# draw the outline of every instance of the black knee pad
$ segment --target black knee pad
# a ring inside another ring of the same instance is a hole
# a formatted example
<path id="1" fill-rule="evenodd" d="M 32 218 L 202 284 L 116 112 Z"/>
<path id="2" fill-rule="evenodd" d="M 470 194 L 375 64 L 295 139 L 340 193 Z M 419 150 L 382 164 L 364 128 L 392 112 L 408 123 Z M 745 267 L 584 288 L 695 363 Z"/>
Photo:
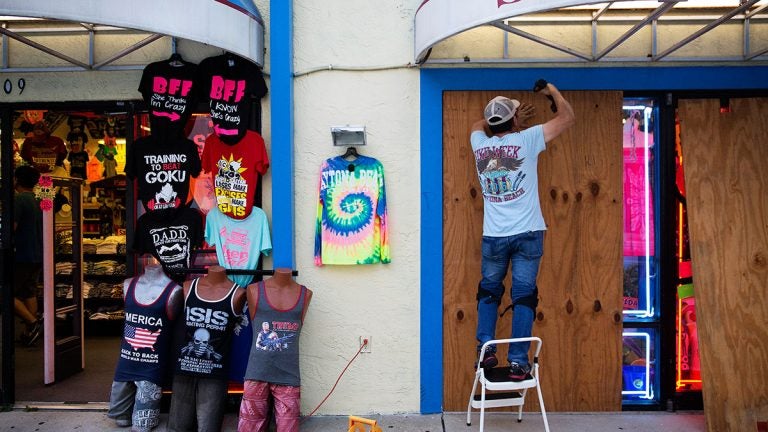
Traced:
<path id="1" fill-rule="evenodd" d="M 538 303 L 538 289 L 536 286 L 533 293 L 527 296 L 520 298 L 513 302 L 513 307 L 519 305 L 525 306 L 533 310 L 534 314 L 535 314 Z"/>
<path id="2" fill-rule="evenodd" d="M 482 300 L 487 303 L 494 303 L 498 305 L 501 303 L 501 298 L 497 296 L 493 293 L 483 288 L 478 283 L 478 290 L 477 294 L 476 299 L 478 303 Z"/>

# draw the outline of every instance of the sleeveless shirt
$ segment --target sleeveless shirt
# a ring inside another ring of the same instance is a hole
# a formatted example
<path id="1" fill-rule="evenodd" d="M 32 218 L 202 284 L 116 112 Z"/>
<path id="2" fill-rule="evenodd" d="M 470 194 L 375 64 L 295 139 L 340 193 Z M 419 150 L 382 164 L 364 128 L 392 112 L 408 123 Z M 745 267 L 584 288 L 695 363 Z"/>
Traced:
<path id="1" fill-rule="evenodd" d="M 192 282 L 185 301 L 185 324 L 183 329 L 182 344 L 179 350 L 175 371 L 179 374 L 208 378 L 227 379 L 231 344 L 233 328 L 240 314 L 234 308 L 234 295 L 239 285 L 234 283 L 227 294 L 219 300 L 206 300 L 199 297 L 197 293 L 199 278 L 195 278 Z"/>
<path id="2" fill-rule="evenodd" d="M 137 282 L 142 275 L 132 278 L 125 296 L 125 315 L 124 332 L 121 343 L 120 355 L 116 369 L 114 381 L 149 381 L 159 385 L 163 384 L 169 361 L 171 341 L 172 327 L 168 312 L 168 304 L 171 293 L 179 286 L 173 281 L 168 282 L 160 295 L 151 304 L 143 304 L 138 301 L 135 296 Z"/>
<path id="3" fill-rule="evenodd" d="M 245 380 L 254 380 L 289 386 L 300 386 L 299 349 L 299 339 L 302 326 L 302 315 L 306 298 L 306 287 L 302 285 L 296 304 L 290 308 L 285 310 L 278 309 L 272 306 L 266 293 L 264 282 L 258 282 L 259 295 L 255 315 L 252 321 L 253 329 L 253 339 L 245 376 Z"/>

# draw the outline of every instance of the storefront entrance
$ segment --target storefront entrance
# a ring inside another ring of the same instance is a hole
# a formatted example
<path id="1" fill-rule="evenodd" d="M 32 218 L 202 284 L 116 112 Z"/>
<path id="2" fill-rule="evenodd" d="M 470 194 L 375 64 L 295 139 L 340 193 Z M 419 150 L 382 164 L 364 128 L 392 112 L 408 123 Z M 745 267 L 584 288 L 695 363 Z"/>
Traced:
<path id="1" fill-rule="evenodd" d="M 4 117 L 11 123 L 3 126 L 3 131 L 11 131 L 12 136 L 3 139 L 3 165 L 16 166 L 29 163 L 53 180 L 50 190 L 41 192 L 41 199 L 50 203 L 43 213 L 44 261 L 42 274 L 35 287 L 38 315 L 43 318 L 44 335 L 32 343 L 27 339 L 25 323 L 17 318 L 10 338 L 4 338 L 4 350 L 12 348 L 15 355 L 13 369 L 14 399 L 19 402 L 74 403 L 107 402 L 117 357 L 123 321 L 123 280 L 134 271 L 135 265 L 126 248 L 128 234 L 135 220 L 134 200 L 124 174 L 127 143 L 137 135 L 134 125 L 141 130 L 143 114 L 134 113 L 132 104 L 101 103 L 83 107 L 55 104 L 8 108 Z M 10 278 L 15 269 L 7 269 Z M 10 294 L 13 289 L 9 287 L 3 291 Z M 12 185 L 4 181 L 4 188 Z"/>
<path id="2" fill-rule="evenodd" d="M 746 251 L 758 251 L 760 239 L 734 237 L 734 233 L 760 233 L 763 210 L 756 194 L 764 179 L 757 167 L 763 159 L 765 99 L 730 93 L 732 97 L 680 96 L 652 94 L 644 99 L 612 92 L 564 92 L 579 116 L 577 130 L 554 141 L 540 157 L 540 195 L 548 229 L 539 279 L 539 304 L 533 333 L 544 340 L 542 381 L 547 408 L 557 411 L 586 411 L 632 409 L 702 409 L 702 385 L 727 386 L 718 370 L 737 364 L 762 364 L 760 357 L 738 352 L 733 347 L 750 347 L 740 324 L 765 314 L 745 299 L 755 295 L 753 286 L 762 286 L 759 252 L 744 262 Z M 443 94 L 443 139 L 444 285 L 443 310 L 444 408 L 450 411 L 464 408 L 472 374 L 449 372 L 467 370 L 476 361 L 473 342 L 476 318 L 476 289 L 480 274 L 480 244 L 483 206 L 468 138 L 470 126 L 486 101 L 498 94 L 536 103 L 527 92 L 450 91 Z M 627 253 L 627 226 L 635 213 L 627 205 L 646 207 L 640 196 L 633 196 L 631 183 L 636 181 L 643 192 L 643 158 L 649 178 L 649 225 L 639 224 L 654 236 L 646 250 L 637 236 L 638 252 Z M 705 324 L 700 318 L 707 312 L 731 317 L 739 309 L 739 316 Z M 496 333 L 502 336 L 509 333 L 510 318 L 504 317 Z M 606 301 L 621 293 L 623 272 L 624 304 Z M 635 258 L 643 256 L 642 249 L 653 253 L 651 264 Z M 656 285 L 657 292 L 646 299 L 647 285 Z M 721 220 L 723 208 L 734 209 L 727 220 Z M 625 263 L 613 261 L 613 246 Z M 627 314 L 627 309 L 647 310 L 645 314 Z M 635 383 L 646 395 L 630 391 Z M 510 303 L 506 294 L 499 311 Z M 718 287 L 716 291 L 699 292 L 706 287 Z M 611 319 L 624 331 L 617 334 Z M 539 112 L 532 124 L 543 121 Z M 620 155 L 623 129 L 624 155 Z M 526 409 L 538 410 L 533 402 Z M 706 365 L 714 365 L 707 375 Z"/>

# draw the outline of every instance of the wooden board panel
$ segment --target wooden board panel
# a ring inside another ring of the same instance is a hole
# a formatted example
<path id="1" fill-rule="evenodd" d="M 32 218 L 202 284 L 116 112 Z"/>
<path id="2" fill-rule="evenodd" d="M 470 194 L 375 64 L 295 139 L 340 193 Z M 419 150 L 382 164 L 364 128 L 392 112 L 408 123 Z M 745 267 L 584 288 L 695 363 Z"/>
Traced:
<path id="1" fill-rule="evenodd" d="M 547 409 L 555 411 L 620 411 L 621 391 L 622 248 L 622 181 L 621 110 L 622 96 L 620 92 L 565 92 L 565 96 L 573 105 L 578 118 L 576 127 L 547 145 L 548 149 L 540 155 L 540 193 L 544 215 L 548 228 L 539 278 L 540 301 L 534 333 L 544 341 L 541 358 L 543 391 Z M 529 92 L 446 92 L 444 96 L 444 351 L 444 410 L 449 411 L 465 410 L 472 383 L 472 366 L 475 361 L 476 289 L 480 276 L 480 249 L 483 202 L 469 142 L 470 124 L 481 117 L 483 107 L 493 96 L 500 94 L 534 104 L 538 111 L 531 124 L 541 123 L 552 117 L 547 99 Z M 508 313 L 499 323 L 497 337 L 509 337 L 511 320 Z M 539 410 L 534 398 L 528 398 L 525 410 Z M 508 290 L 501 307 L 510 303 Z"/>
<path id="2" fill-rule="evenodd" d="M 704 408 L 709 432 L 756 431 L 756 422 L 768 420 L 768 307 L 768 177 L 768 99 L 731 99 L 732 113 L 719 114 L 719 100 L 688 100 L 680 102 L 679 109 L 693 273 L 696 301 L 698 331 L 702 370 Z"/>

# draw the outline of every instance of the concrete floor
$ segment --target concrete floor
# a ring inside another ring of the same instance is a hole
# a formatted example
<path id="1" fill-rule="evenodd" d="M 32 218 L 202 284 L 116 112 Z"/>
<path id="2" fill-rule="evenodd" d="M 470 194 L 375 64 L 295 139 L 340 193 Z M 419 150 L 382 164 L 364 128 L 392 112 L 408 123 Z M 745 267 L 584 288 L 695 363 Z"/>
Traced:
<path id="1" fill-rule="evenodd" d="M 700 412 L 620 412 L 616 413 L 548 413 L 550 431 L 556 432 L 706 432 L 704 415 Z M 117 428 L 101 409 L 86 411 L 82 409 L 25 411 L 21 408 L 6 412 L 0 412 L 0 431 L 19 432 L 29 431 L 42 432 L 78 431 L 125 432 L 126 428 Z M 479 432 L 479 413 L 473 412 L 471 427 L 466 425 L 466 413 L 450 413 L 430 415 L 376 415 L 362 416 L 376 421 L 383 432 Z M 537 413 L 523 413 L 523 422 L 517 423 L 515 414 L 501 413 L 491 413 L 486 416 L 484 432 L 540 432 L 545 430 L 541 415 Z M 347 432 L 348 416 L 315 416 L 302 420 L 301 432 Z M 237 419 L 236 414 L 227 414 L 222 431 L 236 431 Z M 154 431 L 165 432 L 167 415 L 163 414 L 161 425 Z"/>

